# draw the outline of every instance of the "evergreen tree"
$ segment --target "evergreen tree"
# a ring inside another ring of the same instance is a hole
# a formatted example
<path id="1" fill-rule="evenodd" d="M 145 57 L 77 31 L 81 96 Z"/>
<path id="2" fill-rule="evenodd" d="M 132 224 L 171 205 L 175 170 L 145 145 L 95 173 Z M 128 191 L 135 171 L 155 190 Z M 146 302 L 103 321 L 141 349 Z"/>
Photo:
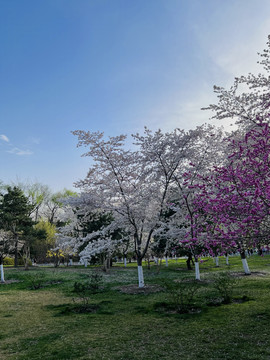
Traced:
<path id="1" fill-rule="evenodd" d="M 18 264 L 18 252 L 19 248 L 22 248 L 26 239 L 25 236 L 29 233 L 32 228 L 34 223 L 30 216 L 33 206 L 29 204 L 28 200 L 21 189 L 15 186 L 11 187 L 9 186 L 6 193 L 1 194 L 0 205 L 0 228 L 11 233 L 15 242 L 15 266 L 19 265 Z"/>

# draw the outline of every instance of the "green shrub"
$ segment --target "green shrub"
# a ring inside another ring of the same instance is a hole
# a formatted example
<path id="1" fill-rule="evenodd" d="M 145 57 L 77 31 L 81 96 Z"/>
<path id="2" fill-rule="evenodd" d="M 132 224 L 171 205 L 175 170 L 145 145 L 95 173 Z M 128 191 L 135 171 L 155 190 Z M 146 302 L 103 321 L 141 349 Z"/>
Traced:
<path id="1" fill-rule="evenodd" d="M 5 257 L 3 261 L 3 265 L 14 266 L 14 258 L 6 257 Z"/>
<path id="2" fill-rule="evenodd" d="M 231 302 L 233 295 L 234 288 L 237 283 L 237 279 L 234 277 L 229 273 L 218 273 L 220 274 L 216 274 L 213 278 L 214 282 L 213 286 L 219 293 L 223 300 L 224 301 L 222 302 L 227 304 Z"/>
<path id="3" fill-rule="evenodd" d="M 90 295 L 94 294 L 102 290 L 103 278 L 101 274 L 95 273 L 90 275 L 88 281 L 83 283 L 81 282 L 75 282 L 73 291 L 77 294 L 79 298 L 83 303 L 85 305 L 87 305 L 90 299 Z"/>
<path id="4" fill-rule="evenodd" d="M 30 283 L 30 289 L 35 290 L 42 288 L 44 285 L 45 273 L 43 272 L 37 272 L 39 273 L 31 274 L 27 273 L 27 279 Z"/>
<path id="5" fill-rule="evenodd" d="M 163 286 L 168 295 L 168 299 L 174 307 L 177 312 L 182 313 L 188 312 L 194 304 L 193 302 L 195 295 L 199 289 L 198 283 L 194 280 L 186 279 L 175 281 L 163 280 L 162 283 Z"/>
<path id="6" fill-rule="evenodd" d="M 100 274 L 96 272 L 96 273 L 91 274 L 87 283 L 87 286 L 89 290 L 93 293 L 99 292 L 102 288 L 103 284 L 103 276 Z"/>

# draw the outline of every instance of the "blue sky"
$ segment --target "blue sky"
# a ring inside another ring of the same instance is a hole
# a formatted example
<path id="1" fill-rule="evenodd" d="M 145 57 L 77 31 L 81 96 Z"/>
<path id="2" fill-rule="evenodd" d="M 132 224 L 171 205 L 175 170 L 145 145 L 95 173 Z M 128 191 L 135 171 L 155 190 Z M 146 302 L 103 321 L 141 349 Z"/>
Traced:
<path id="1" fill-rule="evenodd" d="M 214 84 L 226 87 L 232 83 L 234 76 L 257 71 L 257 53 L 264 49 L 270 29 L 270 2 L 265 0 L 62 0 L 0 0 L 0 179 L 6 183 L 19 181 L 33 182 L 37 181 L 50 186 L 54 192 L 65 187 L 71 189 L 74 182 L 84 177 L 89 166 L 89 159 L 80 157 L 83 151 L 76 148 L 76 138 L 69 132 L 78 129 L 93 131 L 104 131 L 108 135 L 143 131 L 144 124 L 152 129 L 172 130 L 176 127 L 189 129 L 208 121 L 210 114 L 199 109 L 216 100 L 212 90 Z"/>

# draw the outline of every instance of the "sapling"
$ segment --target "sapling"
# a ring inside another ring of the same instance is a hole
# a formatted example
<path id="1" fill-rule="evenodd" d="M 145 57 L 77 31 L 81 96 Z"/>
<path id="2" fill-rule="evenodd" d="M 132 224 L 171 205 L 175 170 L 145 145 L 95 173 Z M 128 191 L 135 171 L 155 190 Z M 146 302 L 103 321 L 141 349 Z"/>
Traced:
<path id="1" fill-rule="evenodd" d="M 73 291 L 78 295 L 80 300 L 82 301 L 84 305 L 88 305 L 90 298 L 90 296 L 102 290 L 103 280 L 103 278 L 101 274 L 97 273 L 92 273 L 94 274 L 91 274 L 86 282 L 75 282 Z"/>
<path id="2" fill-rule="evenodd" d="M 175 308 L 177 312 L 182 313 L 188 312 L 188 310 L 192 307 L 194 298 L 199 289 L 198 282 L 192 280 L 188 279 L 184 279 L 176 281 L 163 280 L 162 284 L 166 291 L 168 295 L 170 301 Z"/>
<path id="3" fill-rule="evenodd" d="M 223 299 L 223 303 L 230 303 L 232 300 L 234 287 L 235 287 L 237 283 L 237 279 L 230 274 L 231 273 L 226 273 L 222 272 L 214 276 L 214 281 L 213 285 L 215 289 L 219 292 L 220 295 Z"/>

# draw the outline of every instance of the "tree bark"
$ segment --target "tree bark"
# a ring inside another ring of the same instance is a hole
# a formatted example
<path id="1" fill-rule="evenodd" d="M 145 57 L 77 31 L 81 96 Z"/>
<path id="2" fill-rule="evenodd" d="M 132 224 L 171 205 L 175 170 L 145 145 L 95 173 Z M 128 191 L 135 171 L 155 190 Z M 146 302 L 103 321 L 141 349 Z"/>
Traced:
<path id="1" fill-rule="evenodd" d="M 188 258 L 186 261 L 187 267 L 188 270 L 192 270 L 191 263 L 192 259 L 192 255 L 190 254 L 189 253 Z"/>
<path id="2" fill-rule="evenodd" d="M 18 267 L 18 238 L 16 235 L 15 247 L 15 251 L 14 264 L 15 267 Z"/>
<path id="3" fill-rule="evenodd" d="M 0 256 L 0 267 L 1 279 L 1 283 L 5 283 L 4 274 L 3 262 L 3 258 L 4 257 Z"/>
<path id="4" fill-rule="evenodd" d="M 195 276 L 196 280 L 199 280 L 200 282 L 200 276 L 199 263 L 197 259 L 195 259 Z"/>
<path id="5" fill-rule="evenodd" d="M 252 274 L 251 273 L 249 269 L 249 268 L 246 257 L 245 252 L 246 251 L 241 251 L 241 258 L 245 274 L 248 275 Z"/>
<path id="6" fill-rule="evenodd" d="M 141 258 L 137 258 L 138 270 L 138 276 L 139 288 L 143 288 L 145 284 L 144 283 L 143 269 L 142 266 L 142 260 Z"/>

